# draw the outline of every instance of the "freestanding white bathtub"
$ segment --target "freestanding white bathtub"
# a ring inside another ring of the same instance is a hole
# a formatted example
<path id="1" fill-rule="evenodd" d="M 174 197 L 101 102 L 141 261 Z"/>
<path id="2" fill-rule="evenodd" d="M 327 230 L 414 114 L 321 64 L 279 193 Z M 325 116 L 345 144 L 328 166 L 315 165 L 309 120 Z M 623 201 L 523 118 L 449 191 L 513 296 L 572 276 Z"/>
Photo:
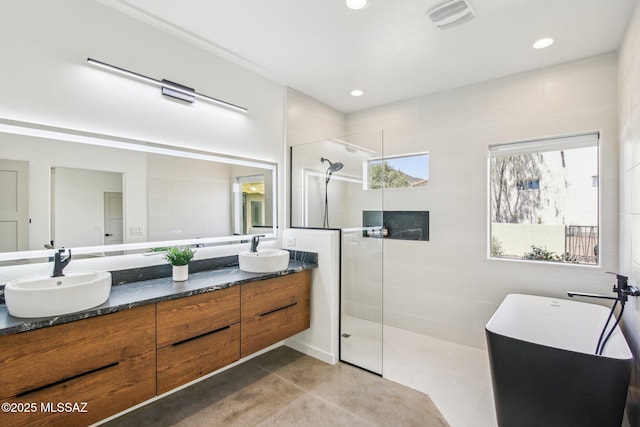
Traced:
<path id="1" fill-rule="evenodd" d="M 606 307 L 588 303 L 528 295 L 510 294 L 504 300 L 486 326 L 486 336 L 491 367 L 494 397 L 498 422 L 501 427 L 520 426 L 568 426 L 593 427 L 621 426 L 632 364 L 632 355 L 619 327 L 614 331 L 601 356 L 594 354 L 600 334 L 610 312 Z M 610 329 L 616 319 L 611 319 Z"/>

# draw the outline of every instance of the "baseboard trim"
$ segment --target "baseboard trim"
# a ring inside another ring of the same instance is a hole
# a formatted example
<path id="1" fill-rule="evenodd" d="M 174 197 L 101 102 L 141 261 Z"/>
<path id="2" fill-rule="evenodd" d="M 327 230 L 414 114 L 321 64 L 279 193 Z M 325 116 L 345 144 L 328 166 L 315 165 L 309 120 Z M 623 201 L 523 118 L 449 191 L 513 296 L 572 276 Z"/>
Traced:
<path id="1" fill-rule="evenodd" d="M 310 345 L 306 343 L 301 342 L 294 339 L 288 339 L 284 341 L 285 345 L 296 350 L 329 364 L 335 364 L 338 362 L 338 358 L 336 354 L 331 353 Z"/>

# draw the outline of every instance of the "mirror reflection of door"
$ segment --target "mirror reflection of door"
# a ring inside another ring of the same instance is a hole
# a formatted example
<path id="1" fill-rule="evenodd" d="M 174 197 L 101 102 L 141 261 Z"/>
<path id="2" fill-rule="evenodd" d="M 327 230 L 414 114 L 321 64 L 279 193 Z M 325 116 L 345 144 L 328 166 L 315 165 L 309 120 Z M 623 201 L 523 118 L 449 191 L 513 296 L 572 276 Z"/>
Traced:
<path id="1" fill-rule="evenodd" d="M 29 189 L 28 185 L 29 171 L 29 162 L 25 161 L 9 160 L 0 160 L 0 188 L 2 188 L 2 192 L 0 192 L 0 252 L 11 252 L 29 249 L 29 220 L 28 203 Z"/>
<path id="2" fill-rule="evenodd" d="M 121 192 L 104 192 L 104 245 L 123 244 L 123 201 Z"/>
<path id="3" fill-rule="evenodd" d="M 254 226 L 259 226 L 263 225 L 262 216 L 262 208 L 263 204 L 262 201 L 257 201 L 253 200 L 255 201 L 251 201 L 251 225 Z"/>
<path id="4" fill-rule="evenodd" d="M 242 234 L 257 234 L 261 231 L 254 231 L 252 227 L 265 227 L 265 176 L 261 173 L 260 175 L 240 176 L 235 178 L 236 185 L 233 187 L 236 195 L 236 211 L 234 228 L 237 232 L 241 230 Z"/>

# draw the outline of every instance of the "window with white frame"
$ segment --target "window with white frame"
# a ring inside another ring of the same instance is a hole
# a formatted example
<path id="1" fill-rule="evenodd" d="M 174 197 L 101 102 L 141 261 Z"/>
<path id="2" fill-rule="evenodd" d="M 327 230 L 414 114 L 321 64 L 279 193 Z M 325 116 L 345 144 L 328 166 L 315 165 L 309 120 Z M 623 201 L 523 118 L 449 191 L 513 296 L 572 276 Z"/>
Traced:
<path id="1" fill-rule="evenodd" d="M 599 263 L 599 187 L 597 181 L 599 174 L 598 146 L 599 133 L 577 135 L 489 146 L 489 209 L 490 231 L 489 254 L 491 258 L 500 258 L 594 265 Z"/>
<path id="2" fill-rule="evenodd" d="M 365 164 L 365 172 L 366 178 L 364 181 L 365 189 L 398 188 L 412 188 L 423 187 L 427 185 L 429 180 L 429 154 L 425 152 L 423 153 L 417 153 L 368 159 Z"/>

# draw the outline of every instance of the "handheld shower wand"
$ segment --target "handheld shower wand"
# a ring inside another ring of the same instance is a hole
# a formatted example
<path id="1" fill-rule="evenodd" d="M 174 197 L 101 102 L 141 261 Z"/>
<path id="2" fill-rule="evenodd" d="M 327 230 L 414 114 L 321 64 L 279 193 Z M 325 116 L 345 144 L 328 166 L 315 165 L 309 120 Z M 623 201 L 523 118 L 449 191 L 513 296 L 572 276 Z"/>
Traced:
<path id="1" fill-rule="evenodd" d="M 329 228 L 328 209 L 328 184 L 334 172 L 336 172 L 340 170 L 344 167 L 343 163 L 339 162 L 333 163 L 328 158 L 321 157 L 321 163 L 328 162 L 329 166 L 326 171 L 325 176 L 325 196 L 324 213 L 323 228 Z"/>

